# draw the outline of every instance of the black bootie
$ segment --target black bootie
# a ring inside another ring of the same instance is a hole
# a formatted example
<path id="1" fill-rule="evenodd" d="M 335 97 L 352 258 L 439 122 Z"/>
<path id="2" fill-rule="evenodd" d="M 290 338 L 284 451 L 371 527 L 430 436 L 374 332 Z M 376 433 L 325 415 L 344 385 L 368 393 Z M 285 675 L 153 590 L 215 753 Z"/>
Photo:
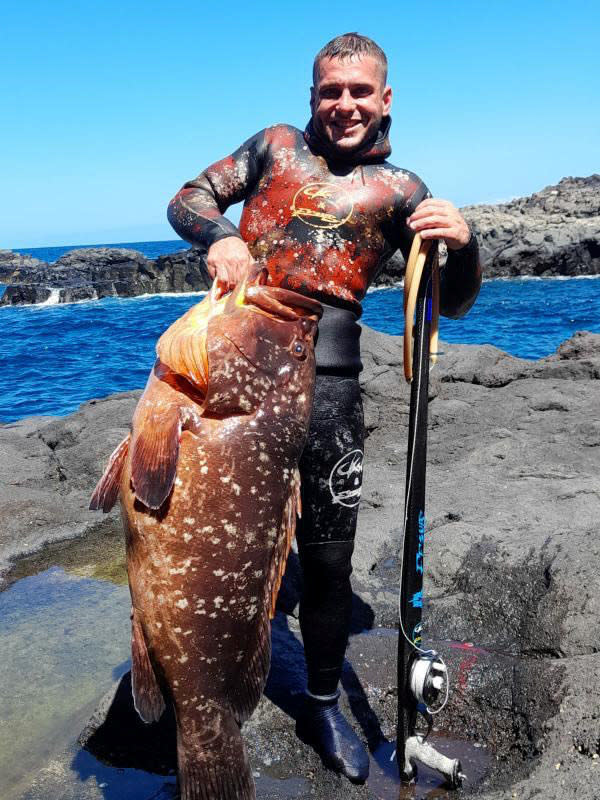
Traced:
<path id="1" fill-rule="evenodd" d="M 351 782 L 361 784 L 365 782 L 369 773 L 369 759 L 366 749 L 338 707 L 339 691 L 330 697 L 318 697 L 307 693 L 304 707 L 297 720 L 296 733 L 301 740 L 314 748 L 321 758 L 325 766 L 346 776 Z"/>

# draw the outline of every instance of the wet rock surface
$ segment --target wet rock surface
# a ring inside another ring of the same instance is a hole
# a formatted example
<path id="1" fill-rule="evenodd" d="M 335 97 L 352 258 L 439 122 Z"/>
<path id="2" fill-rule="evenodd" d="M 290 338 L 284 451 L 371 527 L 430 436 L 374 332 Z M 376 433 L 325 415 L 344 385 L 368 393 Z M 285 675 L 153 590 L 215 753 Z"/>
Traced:
<path id="1" fill-rule="evenodd" d="M 600 659 L 599 650 L 600 587 L 598 523 L 600 516 L 600 407 L 598 389 L 600 370 L 600 335 L 578 333 L 562 344 L 554 355 L 537 361 L 518 360 L 490 346 L 443 345 L 445 355 L 431 375 L 425 595 L 426 637 L 437 642 L 449 666 L 453 690 L 448 707 L 438 720 L 444 734 L 479 745 L 490 755 L 488 777 L 470 790 L 471 795 L 489 800 L 520 798 L 595 798 L 600 780 Z M 368 433 L 362 506 L 354 565 L 355 615 L 344 680 L 346 712 L 370 747 L 393 737 L 395 710 L 395 627 L 408 413 L 408 388 L 403 380 L 401 339 L 365 329 L 363 336 L 363 395 Z M 125 434 L 139 393 L 131 392 L 87 403 L 76 413 L 64 418 L 34 418 L 1 427 L 0 552 L 4 569 L 20 555 L 40 549 L 48 542 L 86 534 L 101 526 L 105 536 L 117 538 L 120 524 L 116 511 L 102 518 L 86 510 L 89 495 L 110 452 Z M 300 577 L 295 558 L 291 557 L 274 628 L 274 666 L 265 698 L 245 729 L 261 797 L 374 797 L 368 787 L 352 787 L 321 768 L 319 758 L 295 738 L 293 717 L 303 683 L 303 666 L 295 616 Z M 65 754 L 36 777 L 24 797 L 112 797 L 99 778 L 85 783 L 87 794 L 68 794 L 70 754 Z M 111 703 L 105 704 L 88 733 L 101 727 Z M 144 797 L 173 792 L 153 783 Z M 5 586 L 19 575 L 4 571 Z"/>
<path id="2" fill-rule="evenodd" d="M 569 177 L 532 195 L 501 204 L 468 206 L 461 209 L 479 241 L 485 277 L 600 275 L 600 174 L 587 177 Z M 7 284 L 0 305 L 21 305 L 46 302 L 62 303 L 116 296 L 130 297 L 150 293 L 196 291 L 208 289 L 204 257 L 196 250 L 186 250 L 151 261 L 133 249 L 87 248 L 68 252 L 51 265 L 32 257 L 5 250 L 0 250 L 0 283 Z M 401 280 L 404 270 L 404 261 L 398 252 L 385 264 L 376 281 L 376 285 L 389 285 Z"/>

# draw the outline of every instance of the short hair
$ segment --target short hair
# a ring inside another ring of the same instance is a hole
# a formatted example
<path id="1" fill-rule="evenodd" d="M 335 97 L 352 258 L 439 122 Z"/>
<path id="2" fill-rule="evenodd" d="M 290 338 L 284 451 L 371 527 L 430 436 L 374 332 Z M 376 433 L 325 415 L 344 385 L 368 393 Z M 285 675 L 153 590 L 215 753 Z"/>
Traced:
<path id="1" fill-rule="evenodd" d="M 313 64 L 313 83 L 316 84 L 318 80 L 320 61 L 326 58 L 330 59 L 337 58 L 342 60 L 347 59 L 360 58 L 367 55 L 373 57 L 381 66 L 384 85 L 387 80 L 387 58 L 383 50 L 371 39 L 356 32 L 341 34 L 328 42 L 316 55 Z"/>

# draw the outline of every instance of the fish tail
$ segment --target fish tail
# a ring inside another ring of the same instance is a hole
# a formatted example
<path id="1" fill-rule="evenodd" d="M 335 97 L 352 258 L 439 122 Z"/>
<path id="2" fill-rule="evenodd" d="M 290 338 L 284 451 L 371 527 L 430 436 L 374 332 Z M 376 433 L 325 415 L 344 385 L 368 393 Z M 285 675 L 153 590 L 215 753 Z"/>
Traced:
<path id="1" fill-rule="evenodd" d="M 128 434 L 120 443 L 110 456 L 109 462 L 103 475 L 96 487 L 92 496 L 89 507 L 90 510 L 101 510 L 105 513 L 111 510 L 117 499 L 119 491 L 121 475 L 129 449 L 130 435 Z"/>
<path id="2" fill-rule="evenodd" d="M 220 711 L 218 715 L 218 735 L 210 742 L 205 744 L 206 730 L 198 721 L 187 725 L 185 718 L 181 723 L 178 715 L 177 743 L 179 788 L 181 800 L 256 800 L 256 795 L 254 782 L 246 750 L 238 724 L 230 711 Z"/>
<path id="3" fill-rule="evenodd" d="M 161 716 L 165 708 L 163 695 L 157 681 L 154 669 L 151 663 L 142 627 L 134 610 L 132 614 L 132 691 L 135 709 L 142 720 L 146 723 L 157 722 Z"/>

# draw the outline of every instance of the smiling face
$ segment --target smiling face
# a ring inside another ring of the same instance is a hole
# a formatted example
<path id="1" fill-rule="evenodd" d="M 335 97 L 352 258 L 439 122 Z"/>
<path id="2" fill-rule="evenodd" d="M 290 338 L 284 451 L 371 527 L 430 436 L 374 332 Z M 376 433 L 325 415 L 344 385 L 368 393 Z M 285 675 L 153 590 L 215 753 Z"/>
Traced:
<path id="1" fill-rule="evenodd" d="M 327 139 L 342 154 L 349 154 L 357 150 L 370 139 L 375 137 L 383 117 L 388 115 L 391 107 L 392 95 L 391 87 L 385 85 L 382 65 L 371 55 L 351 59 L 325 58 L 319 62 L 316 84 L 311 90 L 311 111 L 316 131 Z"/>

